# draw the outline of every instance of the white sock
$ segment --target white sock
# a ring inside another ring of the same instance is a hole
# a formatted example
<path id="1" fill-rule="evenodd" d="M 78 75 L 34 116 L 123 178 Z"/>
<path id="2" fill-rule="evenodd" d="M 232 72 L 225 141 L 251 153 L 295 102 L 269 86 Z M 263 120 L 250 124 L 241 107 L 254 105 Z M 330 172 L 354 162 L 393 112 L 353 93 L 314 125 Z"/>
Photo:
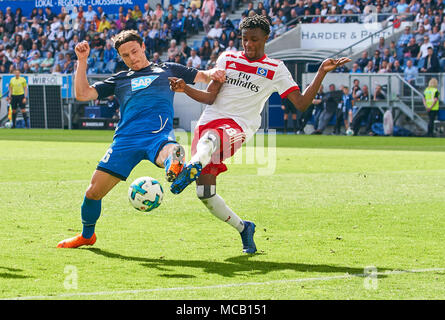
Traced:
<path id="1" fill-rule="evenodd" d="M 216 194 L 210 198 L 204 199 L 200 199 L 204 204 L 213 215 L 219 219 L 227 223 L 236 229 L 241 233 L 244 229 L 244 224 L 242 220 L 227 206 L 224 200 L 217 194 Z"/>
<path id="2" fill-rule="evenodd" d="M 194 156 L 190 160 L 191 163 L 200 162 L 203 168 L 209 163 L 210 163 L 212 154 L 215 152 L 218 146 L 218 138 L 215 134 L 209 133 L 201 137 L 197 144 L 196 148 L 196 152 Z"/>

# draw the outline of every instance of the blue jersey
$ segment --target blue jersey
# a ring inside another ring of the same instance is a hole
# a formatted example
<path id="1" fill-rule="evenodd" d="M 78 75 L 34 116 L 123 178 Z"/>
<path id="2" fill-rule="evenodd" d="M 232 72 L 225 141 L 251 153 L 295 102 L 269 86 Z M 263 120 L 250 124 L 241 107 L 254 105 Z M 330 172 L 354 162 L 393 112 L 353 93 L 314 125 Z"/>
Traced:
<path id="1" fill-rule="evenodd" d="M 120 119 L 115 134 L 114 138 L 136 138 L 163 131 L 173 129 L 173 117 L 174 113 L 173 104 L 174 92 L 170 90 L 168 77 L 175 77 L 184 79 L 185 83 L 192 84 L 199 70 L 174 63 L 170 63 L 156 64 L 152 63 L 148 66 L 138 71 L 129 70 L 120 72 L 110 77 L 103 81 L 99 81 L 92 85 L 97 91 L 99 100 L 115 94 L 120 106 Z"/>

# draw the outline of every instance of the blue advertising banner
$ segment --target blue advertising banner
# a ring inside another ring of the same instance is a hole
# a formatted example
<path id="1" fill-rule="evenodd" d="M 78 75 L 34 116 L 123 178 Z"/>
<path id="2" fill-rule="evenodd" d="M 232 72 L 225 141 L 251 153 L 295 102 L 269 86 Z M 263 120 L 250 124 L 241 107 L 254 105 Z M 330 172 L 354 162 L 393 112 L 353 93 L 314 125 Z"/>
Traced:
<path id="1" fill-rule="evenodd" d="M 97 10 L 97 7 L 102 7 L 106 13 L 117 13 L 120 6 L 122 6 L 126 9 L 133 8 L 137 3 L 142 11 L 143 7 L 147 0 L 13 0 L 15 1 L 7 0 L 0 0 L 0 10 L 5 11 L 7 7 L 11 7 L 12 12 L 15 12 L 17 8 L 21 8 L 24 15 L 28 17 L 33 8 L 43 8 L 50 7 L 55 14 L 60 13 L 62 7 L 68 8 L 75 6 L 77 7 L 82 6 L 86 10 L 89 5 L 92 5 L 94 10 Z"/>

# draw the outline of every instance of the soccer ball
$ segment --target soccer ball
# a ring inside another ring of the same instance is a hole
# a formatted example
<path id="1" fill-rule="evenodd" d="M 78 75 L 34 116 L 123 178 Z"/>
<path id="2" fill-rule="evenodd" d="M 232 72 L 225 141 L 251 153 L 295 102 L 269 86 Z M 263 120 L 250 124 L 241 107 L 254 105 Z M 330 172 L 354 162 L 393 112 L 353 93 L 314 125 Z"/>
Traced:
<path id="1" fill-rule="evenodd" d="M 9 122 L 6 122 L 4 126 L 6 127 L 4 128 L 12 128 L 12 122 L 8 121 Z"/>
<path id="2" fill-rule="evenodd" d="M 140 177 L 134 181 L 130 186 L 128 192 L 128 197 L 131 204 L 137 210 L 145 212 L 149 212 L 156 208 L 161 204 L 163 197 L 163 189 L 161 185 L 158 181 L 151 177 Z"/>
<path id="3" fill-rule="evenodd" d="M 349 127 L 346 131 L 346 135 L 348 136 L 352 136 L 354 133 L 354 131 L 350 128 Z"/>

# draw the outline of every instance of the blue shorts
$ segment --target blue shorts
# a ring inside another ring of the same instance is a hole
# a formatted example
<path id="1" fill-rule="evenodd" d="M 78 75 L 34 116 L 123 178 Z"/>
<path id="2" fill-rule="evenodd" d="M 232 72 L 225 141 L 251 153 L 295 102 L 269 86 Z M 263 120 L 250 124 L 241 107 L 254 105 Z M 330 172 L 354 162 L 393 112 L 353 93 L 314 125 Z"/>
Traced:
<path id="1" fill-rule="evenodd" d="M 102 171 L 106 172 L 120 179 L 125 181 L 135 166 L 142 160 L 148 160 L 156 165 L 156 158 L 164 146 L 170 143 L 177 143 L 172 137 L 163 133 L 159 134 L 152 134 L 142 137 L 120 138 L 116 138 L 110 146 L 106 153 L 99 163 L 96 169 Z"/>

